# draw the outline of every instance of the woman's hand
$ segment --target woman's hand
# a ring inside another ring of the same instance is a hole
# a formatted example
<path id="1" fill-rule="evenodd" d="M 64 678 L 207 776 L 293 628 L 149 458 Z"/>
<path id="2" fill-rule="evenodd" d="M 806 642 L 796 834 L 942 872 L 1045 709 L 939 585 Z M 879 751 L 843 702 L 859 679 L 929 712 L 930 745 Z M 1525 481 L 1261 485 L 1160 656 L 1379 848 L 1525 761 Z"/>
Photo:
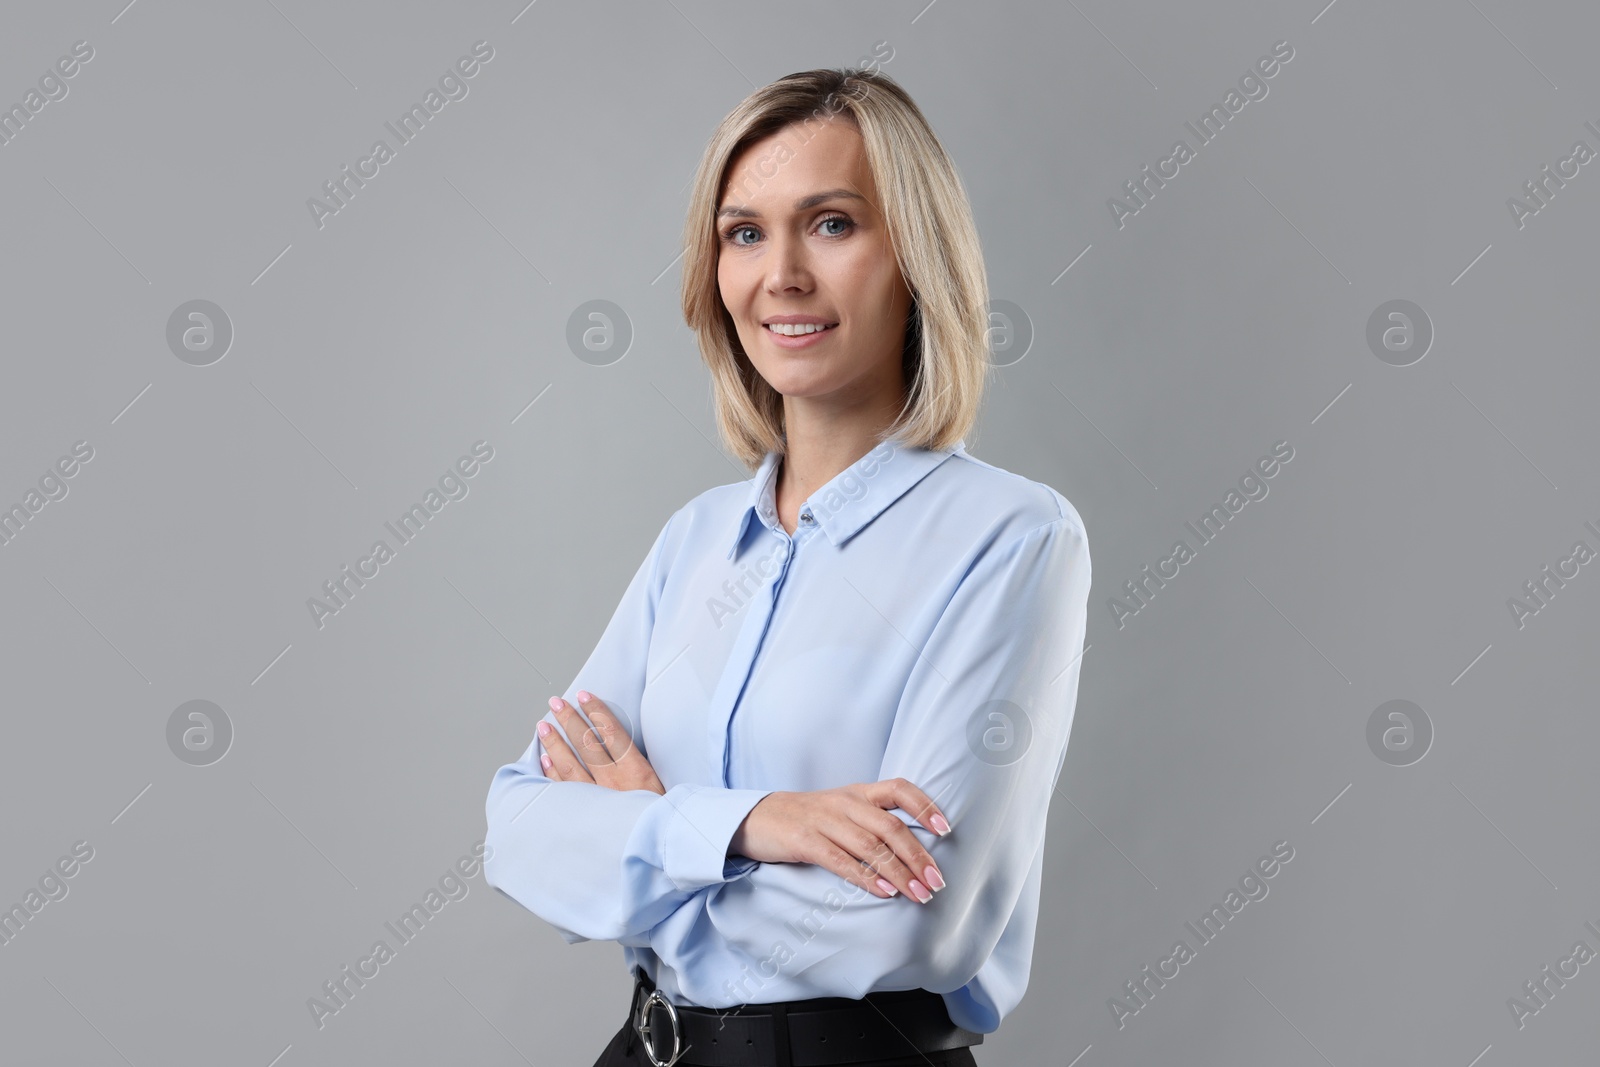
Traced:
<path id="1" fill-rule="evenodd" d="M 558 697 L 551 697 L 550 705 L 567 736 L 575 739 L 579 750 L 576 754 L 559 732 L 542 719 L 538 726 L 539 740 L 545 751 L 541 756 L 541 764 L 547 777 L 562 781 L 587 782 L 620 791 L 647 790 L 664 795 L 666 790 L 649 762 L 632 742 L 632 738 L 602 701 L 581 689 L 577 695 L 594 726 L 590 727 L 574 707 Z"/>
<path id="2" fill-rule="evenodd" d="M 756 861 L 809 863 L 821 866 L 883 898 L 902 892 L 922 904 L 945 884 L 932 858 L 908 827 L 885 809 L 897 807 L 915 816 L 918 822 L 936 834 L 949 833 L 949 823 L 923 791 L 902 777 L 873 783 L 853 784 L 826 790 L 803 792 L 772 792 L 753 807 L 732 838 L 729 851 Z"/>

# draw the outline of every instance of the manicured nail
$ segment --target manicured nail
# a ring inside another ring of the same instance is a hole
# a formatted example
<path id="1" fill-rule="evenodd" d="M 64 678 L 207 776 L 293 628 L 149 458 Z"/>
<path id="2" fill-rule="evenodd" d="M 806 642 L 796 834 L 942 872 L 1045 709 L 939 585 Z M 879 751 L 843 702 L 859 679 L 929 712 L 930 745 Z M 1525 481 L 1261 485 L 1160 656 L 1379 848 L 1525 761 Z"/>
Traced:
<path id="1" fill-rule="evenodd" d="M 886 879 L 880 877 L 877 880 L 877 886 L 891 897 L 898 894 L 898 889 Z"/>
<path id="2" fill-rule="evenodd" d="M 925 903 L 932 898 L 932 894 L 924 884 L 914 878 L 909 884 L 911 892 L 919 902 Z"/>
<path id="3" fill-rule="evenodd" d="M 544 769 L 547 771 L 551 770 L 552 766 L 552 761 L 548 755 L 541 755 L 541 763 Z"/>
<path id="4" fill-rule="evenodd" d="M 945 887 L 945 883 L 937 869 L 930 864 L 924 871 L 927 883 L 935 892 Z"/>
<path id="5" fill-rule="evenodd" d="M 552 711 L 560 712 L 562 705 L 561 697 L 552 696 L 549 701 L 549 705 Z"/>
<path id="6" fill-rule="evenodd" d="M 586 691 L 579 689 L 576 694 L 580 703 L 586 704 L 592 699 L 592 695 Z"/>
<path id="7" fill-rule="evenodd" d="M 935 813 L 931 818 L 935 831 L 941 836 L 948 834 L 951 828 L 945 818 L 940 813 Z"/>
<path id="8" fill-rule="evenodd" d="M 540 737 L 546 737 L 550 734 L 552 729 L 549 723 L 542 720 L 538 723 L 537 732 Z"/>

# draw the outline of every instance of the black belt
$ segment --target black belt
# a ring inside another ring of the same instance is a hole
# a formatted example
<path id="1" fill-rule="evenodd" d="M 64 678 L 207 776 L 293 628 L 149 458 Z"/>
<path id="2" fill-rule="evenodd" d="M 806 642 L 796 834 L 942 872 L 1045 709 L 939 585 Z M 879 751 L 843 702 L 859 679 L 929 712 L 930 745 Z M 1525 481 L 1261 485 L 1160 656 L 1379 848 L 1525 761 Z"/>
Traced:
<path id="1" fill-rule="evenodd" d="M 748 1004 L 721 1011 L 674 1005 L 667 1001 L 641 967 L 637 975 L 629 1016 L 635 1037 L 642 1042 L 649 1061 L 658 1067 L 673 1063 L 695 1067 L 814 1067 L 902 1057 L 981 1044 L 985 1035 L 954 1025 L 940 995 L 923 989 L 869 993 L 864 999 L 822 998 L 766 1004 Z"/>

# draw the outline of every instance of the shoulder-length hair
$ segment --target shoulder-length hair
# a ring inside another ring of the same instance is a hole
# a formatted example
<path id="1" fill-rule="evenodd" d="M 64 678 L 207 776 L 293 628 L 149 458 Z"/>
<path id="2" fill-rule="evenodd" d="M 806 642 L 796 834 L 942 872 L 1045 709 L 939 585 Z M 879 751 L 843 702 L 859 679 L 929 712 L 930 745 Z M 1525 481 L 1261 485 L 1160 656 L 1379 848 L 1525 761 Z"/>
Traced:
<path id="1" fill-rule="evenodd" d="M 785 452 L 783 397 L 760 376 L 741 346 L 734 323 L 721 298 L 717 278 L 719 246 L 715 217 L 732 161 L 745 147 L 789 125 L 806 121 L 848 121 L 860 132 L 891 242 L 912 299 L 902 360 L 908 396 L 896 420 L 879 439 L 943 450 L 965 439 L 975 422 L 992 367 L 989 356 L 987 272 L 966 192 L 954 165 L 914 101 L 893 79 L 874 69 L 818 69 L 788 75 L 752 93 L 724 118 L 709 140 L 696 173 L 684 233 L 682 308 L 686 324 L 696 333 L 702 357 L 711 371 L 718 427 L 726 446 L 753 471 L 768 451 Z M 780 161 L 767 160 L 757 166 L 771 174 Z"/>

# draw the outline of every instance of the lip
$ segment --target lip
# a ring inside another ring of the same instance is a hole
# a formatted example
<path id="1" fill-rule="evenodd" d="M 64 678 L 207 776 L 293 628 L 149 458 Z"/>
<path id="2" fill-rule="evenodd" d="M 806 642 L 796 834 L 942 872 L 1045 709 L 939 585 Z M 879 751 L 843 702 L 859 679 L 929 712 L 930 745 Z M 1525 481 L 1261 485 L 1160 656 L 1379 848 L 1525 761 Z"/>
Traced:
<path id="1" fill-rule="evenodd" d="M 816 331 L 804 335 L 788 336 L 771 331 L 763 324 L 760 328 L 769 340 L 779 347 L 790 350 L 803 349 L 822 342 L 836 332 L 838 326 L 834 323 L 831 329 Z M 797 320 L 792 324 L 807 323 L 826 324 L 827 320 L 811 316 L 780 316 L 766 321 L 786 324 L 791 319 Z"/>
<path id="2" fill-rule="evenodd" d="M 837 321 L 814 315 L 800 314 L 782 314 L 770 316 L 762 320 L 762 325 L 775 324 L 794 325 L 805 324 L 832 325 Z"/>

